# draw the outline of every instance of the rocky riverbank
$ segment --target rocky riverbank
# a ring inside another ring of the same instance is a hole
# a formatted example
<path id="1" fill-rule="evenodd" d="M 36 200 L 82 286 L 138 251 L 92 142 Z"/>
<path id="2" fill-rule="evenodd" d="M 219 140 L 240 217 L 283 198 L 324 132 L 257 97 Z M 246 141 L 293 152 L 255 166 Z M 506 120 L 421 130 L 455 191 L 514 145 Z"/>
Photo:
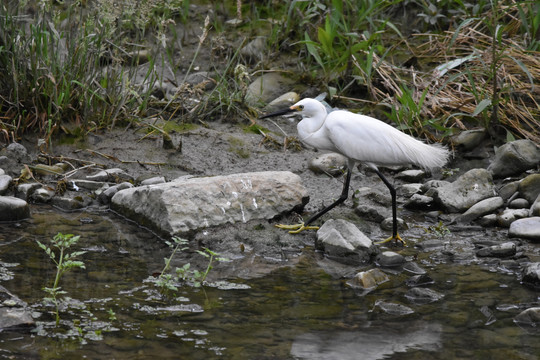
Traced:
<path id="1" fill-rule="evenodd" d="M 296 222 L 299 214 L 315 212 L 339 194 L 345 159 L 335 154 L 321 154 L 308 149 L 285 147 L 295 134 L 295 122 L 264 123 L 278 140 L 278 146 L 268 142 L 269 136 L 244 131 L 241 126 L 217 123 L 208 128 L 202 127 L 176 134 L 178 145 L 164 149 L 162 137 L 148 138 L 132 130 L 89 135 L 85 142 L 75 145 L 56 145 L 48 151 L 38 152 L 32 142 L 24 144 L 13 143 L 0 151 L 0 221 L 20 222 L 32 215 L 32 204 L 49 204 L 61 211 L 103 211 L 111 209 L 123 216 L 149 228 L 162 237 L 180 236 L 188 238 L 192 243 L 207 246 L 235 260 L 220 266 L 218 277 L 254 277 L 295 261 L 304 248 L 314 246 L 323 254 L 321 266 L 334 276 L 349 278 L 348 285 L 370 292 L 394 274 L 404 272 L 411 274 L 410 296 L 421 301 L 436 301 L 441 295 L 421 286 L 430 280 L 427 272 L 414 258 L 411 251 L 427 251 L 434 258 L 483 263 L 511 271 L 527 286 L 540 289 L 540 174 L 538 170 L 540 148 L 529 140 L 510 141 L 493 152 L 482 131 L 464 132 L 453 139 L 457 157 L 447 168 L 436 174 L 405 168 L 383 169 L 394 179 L 398 191 L 401 232 L 408 245 L 406 249 L 385 249 L 372 243 L 387 236 L 390 225 L 390 198 L 383 184 L 369 172 L 355 172 L 352 183 L 354 191 L 353 199 L 324 217 L 325 222 L 319 231 L 292 235 L 272 227 L 277 222 Z M 496 239 L 480 235 L 498 232 Z"/>

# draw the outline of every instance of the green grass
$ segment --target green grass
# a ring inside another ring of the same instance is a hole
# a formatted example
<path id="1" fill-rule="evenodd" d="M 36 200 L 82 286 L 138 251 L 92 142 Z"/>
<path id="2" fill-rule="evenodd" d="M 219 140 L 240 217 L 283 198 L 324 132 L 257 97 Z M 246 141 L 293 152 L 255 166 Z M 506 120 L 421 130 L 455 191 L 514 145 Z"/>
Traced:
<path id="1" fill-rule="evenodd" d="M 538 140 L 538 111 L 530 94 L 539 81 L 540 67 L 530 58 L 536 58 L 540 39 L 540 4 L 536 1 L 470 1 L 338 0 L 241 2 L 240 10 L 236 0 L 214 3 L 212 12 L 193 14 L 189 0 L 122 1 L 119 5 L 111 0 L 57 2 L 50 0 L 23 2 L 11 0 L 0 5 L 0 115 L 0 140 L 15 141 L 28 131 L 38 132 L 47 143 L 58 132 L 84 137 L 88 132 L 130 123 L 143 126 L 150 119 L 160 118 L 161 123 L 176 122 L 180 124 L 215 121 L 250 123 L 258 116 L 257 105 L 246 102 L 246 90 L 254 73 L 281 66 L 280 60 L 288 59 L 297 82 L 327 92 L 334 98 L 356 98 L 389 105 L 388 117 L 417 134 L 437 133 L 447 137 L 455 128 L 465 128 L 472 118 L 474 125 L 499 128 L 514 136 Z M 179 90 L 171 99 L 155 100 L 151 84 L 167 80 L 162 70 L 182 71 L 183 79 L 196 70 L 203 55 L 211 58 L 209 71 L 214 73 L 210 89 L 177 84 Z M 239 54 L 239 49 L 256 36 L 267 36 L 267 49 L 261 61 L 249 64 Z M 473 108 L 461 105 L 433 110 L 433 95 L 445 95 L 461 82 L 465 91 L 460 95 L 464 104 L 474 98 Z M 474 47 L 482 56 L 450 69 L 446 75 L 438 78 L 429 74 L 439 65 L 471 55 Z M 191 57 L 180 62 L 177 56 L 195 35 L 199 38 Z M 440 39 L 445 50 L 432 48 L 430 53 L 422 49 Z M 145 61 L 143 79 L 135 80 L 135 71 Z M 241 25 L 228 25 L 226 20 L 240 17 Z M 180 36 L 177 24 L 182 24 L 185 31 Z M 28 8 L 33 9 L 34 17 L 28 16 Z M 518 113 L 514 120 L 509 118 L 511 113 Z"/>

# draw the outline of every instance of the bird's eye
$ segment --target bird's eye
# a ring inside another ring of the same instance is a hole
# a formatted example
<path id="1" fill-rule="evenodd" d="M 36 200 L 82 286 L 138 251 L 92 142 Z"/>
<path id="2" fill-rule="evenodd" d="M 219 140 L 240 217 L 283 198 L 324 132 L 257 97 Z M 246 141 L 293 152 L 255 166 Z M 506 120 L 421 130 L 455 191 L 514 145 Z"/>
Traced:
<path id="1" fill-rule="evenodd" d="M 299 110 L 303 110 L 304 109 L 304 105 L 299 105 L 298 108 Z"/>

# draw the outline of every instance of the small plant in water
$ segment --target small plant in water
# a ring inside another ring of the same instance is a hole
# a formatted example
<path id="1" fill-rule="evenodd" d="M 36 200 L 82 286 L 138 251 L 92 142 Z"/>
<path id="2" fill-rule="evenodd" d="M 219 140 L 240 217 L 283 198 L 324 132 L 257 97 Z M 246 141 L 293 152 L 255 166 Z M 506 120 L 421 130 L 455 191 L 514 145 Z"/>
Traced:
<path id="1" fill-rule="evenodd" d="M 220 256 L 219 254 L 207 248 L 202 250 L 197 250 L 197 253 L 209 259 L 205 271 L 200 271 L 196 269 L 192 269 L 190 263 L 187 263 L 182 266 L 175 269 L 176 276 L 170 273 L 170 264 L 173 258 L 178 251 L 183 251 L 187 249 L 188 240 L 176 237 L 172 237 L 172 242 L 166 242 L 173 250 L 169 257 L 164 259 L 165 261 L 165 265 L 155 284 L 161 289 L 161 293 L 166 296 L 179 290 L 177 284 L 182 281 L 190 284 L 195 287 L 199 287 L 202 286 L 212 268 L 215 261 L 228 261 L 228 259 Z"/>
<path id="2" fill-rule="evenodd" d="M 80 238 L 80 236 L 75 236 L 72 234 L 66 234 L 58 233 L 51 241 L 51 246 L 48 246 L 38 241 L 37 242 L 40 248 L 44 250 L 54 263 L 55 263 L 57 270 L 53 285 L 52 287 L 44 287 L 43 290 L 50 296 L 44 298 L 44 301 L 53 303 L 55 307 L 56 325 L 58 325 L 60 320 L 59 311 L 59 296 L 67 293 L 59 286 L 62 275 L 70 269 L 79 268 L 85 269 L 85 264 L 81 261 L 73 260 L 77 257 L 83 255 L 86 251 L 75 251 L 71 253 L 67 253 L 66 251 L 76 244 Z M 59 252 L 58 254 L 54 252 L 55 247 Z"/>
<path id="3" fill-rule="evenodd" d="M 438 221 L 440 222 L 436 225 L 429 226 L 429 227 L 425 229 L 426 233 L 434 234 L 434 235 L 440 239 L 443 239 L 446 235 L 450 235 L 451 233 L 449 229 L 444 225 L 442 221 Z"/>
<path id="4" fill-rule="evenodd" d="M 213 267 L 212 265 L 214 261 L 223 261 L 225 262 L 230 260 L 220 256 L 220 254 L 213 251 L 207 248 L 204 248 L 204 251 L 196 250 L 199 254 L 207 258 L 208 258 L 208 264 L 206 269 L 203 273 L 195 270 L 193 273 L 194 286 L 197 287 L 202 285 L 206 279 L 207 276 Z"/>

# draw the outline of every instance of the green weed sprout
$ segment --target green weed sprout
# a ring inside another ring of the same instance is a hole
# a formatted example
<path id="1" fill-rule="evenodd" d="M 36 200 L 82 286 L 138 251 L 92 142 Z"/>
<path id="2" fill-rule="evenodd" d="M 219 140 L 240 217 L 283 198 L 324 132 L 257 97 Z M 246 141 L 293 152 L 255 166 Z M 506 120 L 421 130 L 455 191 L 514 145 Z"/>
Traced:
<path id="1" fill-rule="evenodd" d="M 165 265 L 155 284 L 161 289 L 162 294 L 167 295 L 168 293 L 178 291 L 177 283 L 182 281 L 190 284 L 194 287 L 201 287 L 204 283 L 208 275 L 212 269 L 215 261 L 229 261 L 229 259 L 220 256 L 220 254 L 204 247 L 203 250 L 197 250 L 197 253 L 209 259 L 205 271 L 200 271 L 196 269 L 192 269 L 191 264 L 187 263 L 180 267 L 176 267 L 175 272 L 176 276 L 169 272 L 170 268 L 170 264 L 173 258 L 178 251 L 183 251 L 187 249 L 188 240 L 176 237 L 172 237 L 172 242 L 166 242 L 173 250 L 170 256 L 164 259 Z"/>
<path id="2" fill-rule="evenodd" d="M 168 272 L 172 259 L 178 250 L 182 251 L 187 249 L 188 240 L 176 237 L 172 237 L 173 242 L 166 241 L 167 245 L 173 249 L 172 253 L 169 257 L 164 259 L 165 265 L 159 276 L 158 280 L 156 282 L 157 286 L 162 289 L 162 292 L 166 293 L 170 291 L 174 292 L 178 290 L 177 286 L 175 284 L 173 276 Z"/>
<path id="3" fill-rule="evenodd" d="M 55 307 L 56 325 L 58 326 L 60 320 L 58 299 L 60 295 L 66 294 L 59 285 L 62 275 L 67 271 L 71 269 L 78 268 L 85 269 L 85 264 L 81 261 L 73 260 L 77 257 L 83 255 L 87 251 L 77 251 L 70 253 L 65 252 L 77 243 L 81 236 L 75 236 L 72 234 L 66 234 L 58 233 L 51 241 L 51 246 L 48 246 L 38 241 L 37 242 L 40 248 L 44 250 L 54 263 L 56 264 L 57 270 L 54 282 L 52 287 L 44 287 L 43 290 L 51 297 L 45 297 L 43 301 L 48 301 L 53 303 Z M 58 256 L 54 251 L 55 247 L 59 252 Z"/>
<path id="4" fill-rule="evenodd" d="M 196 275 L 196 279 L 195 286 L 197 287 L 202 285 L 206 279 L 207 276 L 213 267 L 212 265 L 214 261 L 221 261 L 225 262 L 230 260 L 220 256 L 220 254 L 213 251 L 207 248 L 204 248 L 204 251 L 197 250 L 197 253 L 207 258 L 208 258 L 208 264 L 206 270 L 203 272 L 194 271 L 194 275 Z"/>

